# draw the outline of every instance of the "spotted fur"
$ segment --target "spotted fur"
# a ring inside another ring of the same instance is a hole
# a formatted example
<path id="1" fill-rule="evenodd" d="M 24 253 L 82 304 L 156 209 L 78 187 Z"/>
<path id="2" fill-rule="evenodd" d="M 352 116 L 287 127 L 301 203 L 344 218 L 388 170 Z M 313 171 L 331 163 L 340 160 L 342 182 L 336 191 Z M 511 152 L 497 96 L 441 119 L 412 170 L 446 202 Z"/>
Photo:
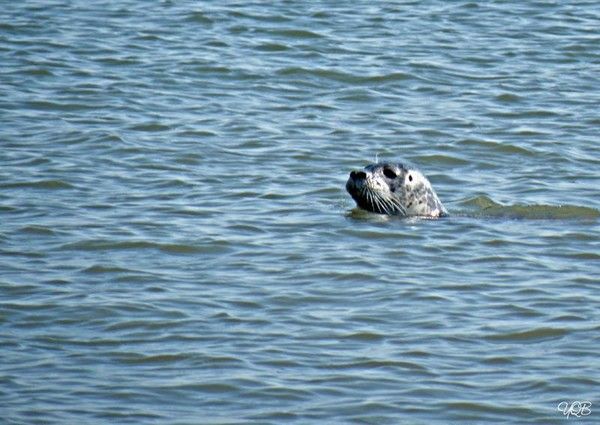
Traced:
<path id="1" fill-rule="evenodd" d="M 346 184 L 346 189 L 360 208 L 371 212 L 390 215 L 411 216 L 438 217 L 447 215 L 447 211 L 437 196 L 428 179 L 418 170 L 403 164 L 383 163 L 367 165 L 362 171 L 352 171 Z"/>

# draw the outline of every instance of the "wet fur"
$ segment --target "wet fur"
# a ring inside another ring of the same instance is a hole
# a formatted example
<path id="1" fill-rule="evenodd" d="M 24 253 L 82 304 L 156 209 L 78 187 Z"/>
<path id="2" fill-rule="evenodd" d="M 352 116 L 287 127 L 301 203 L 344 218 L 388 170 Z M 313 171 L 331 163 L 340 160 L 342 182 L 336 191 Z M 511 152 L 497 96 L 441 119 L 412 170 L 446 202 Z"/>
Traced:
<path id="1" fill-rule="evenodd" d="M 367 165 L 362 171 L 352 171 L 346 184 L 346 189 L 360 208 L 371 212 L 390 215 L 409 216 L 438 217 L 448 215 L 446 210 L 437 196 L 428 179 L 418 170 L 403 164 L 383 163 Z"/>

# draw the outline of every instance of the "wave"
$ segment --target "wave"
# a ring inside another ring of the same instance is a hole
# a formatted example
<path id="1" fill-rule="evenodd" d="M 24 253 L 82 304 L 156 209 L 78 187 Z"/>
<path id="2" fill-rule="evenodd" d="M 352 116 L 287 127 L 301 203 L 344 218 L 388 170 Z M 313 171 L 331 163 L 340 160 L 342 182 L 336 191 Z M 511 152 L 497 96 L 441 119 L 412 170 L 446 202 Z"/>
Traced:
<path id="1" fill-rule="evenodd" d="M 529 205 L 525 204 L 503 205 L 496 202 L 485 195 L 466 200 L 460 204 L 468 210 L 464 214 L 485 217 L 501 218 L 524 219 L 554 219 L 583 220 L 596 219 L 600 216 L 600 212 L 596 209 L 589 207 L 570 205 L 551 205 L 537 204 Z"/>

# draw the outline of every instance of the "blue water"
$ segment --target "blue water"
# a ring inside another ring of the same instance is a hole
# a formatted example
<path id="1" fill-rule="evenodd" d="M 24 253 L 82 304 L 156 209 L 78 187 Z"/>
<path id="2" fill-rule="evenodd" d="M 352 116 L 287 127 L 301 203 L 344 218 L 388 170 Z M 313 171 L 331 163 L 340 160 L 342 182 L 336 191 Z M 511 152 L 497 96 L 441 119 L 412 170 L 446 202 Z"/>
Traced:
<path id="1" fill-rule="evenodd" d="M 387 2 L 58 1 L 5 2 L 0 10 L 0 422 L 8 424 L 241 424 L 563 424 L 566 420 L 594 424 L 599 416 L 600 347 L 600 166 L 600 5 L 593 1 Z M 428 176 L 451 216 L 438 220 L 388 218 L 359 211 L 343 188 L 349 172 L 377 159 L 414 163 Z M 577 401 L 593 403 L 584 416 L 567 418 L 557 407 Z"/>

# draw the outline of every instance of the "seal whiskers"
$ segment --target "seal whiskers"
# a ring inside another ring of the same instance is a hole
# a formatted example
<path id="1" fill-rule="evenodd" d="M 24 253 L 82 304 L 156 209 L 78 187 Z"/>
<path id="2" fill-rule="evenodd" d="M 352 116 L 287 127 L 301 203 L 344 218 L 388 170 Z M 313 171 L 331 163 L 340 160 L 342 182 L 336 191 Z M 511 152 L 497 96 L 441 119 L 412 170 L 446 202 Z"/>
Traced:
<path id="1" fill-rule="evenodd" d="M 440 201 L 427 178 L 416 169 L 402 164 L 382 163 L 376 163 L 366 166 L 362 171 L 352 171 L 346 184 L 346 189 L 356 202 L 359 207 L 371 212 L 390 215 L 440 217 L 448 213 Z"/>

